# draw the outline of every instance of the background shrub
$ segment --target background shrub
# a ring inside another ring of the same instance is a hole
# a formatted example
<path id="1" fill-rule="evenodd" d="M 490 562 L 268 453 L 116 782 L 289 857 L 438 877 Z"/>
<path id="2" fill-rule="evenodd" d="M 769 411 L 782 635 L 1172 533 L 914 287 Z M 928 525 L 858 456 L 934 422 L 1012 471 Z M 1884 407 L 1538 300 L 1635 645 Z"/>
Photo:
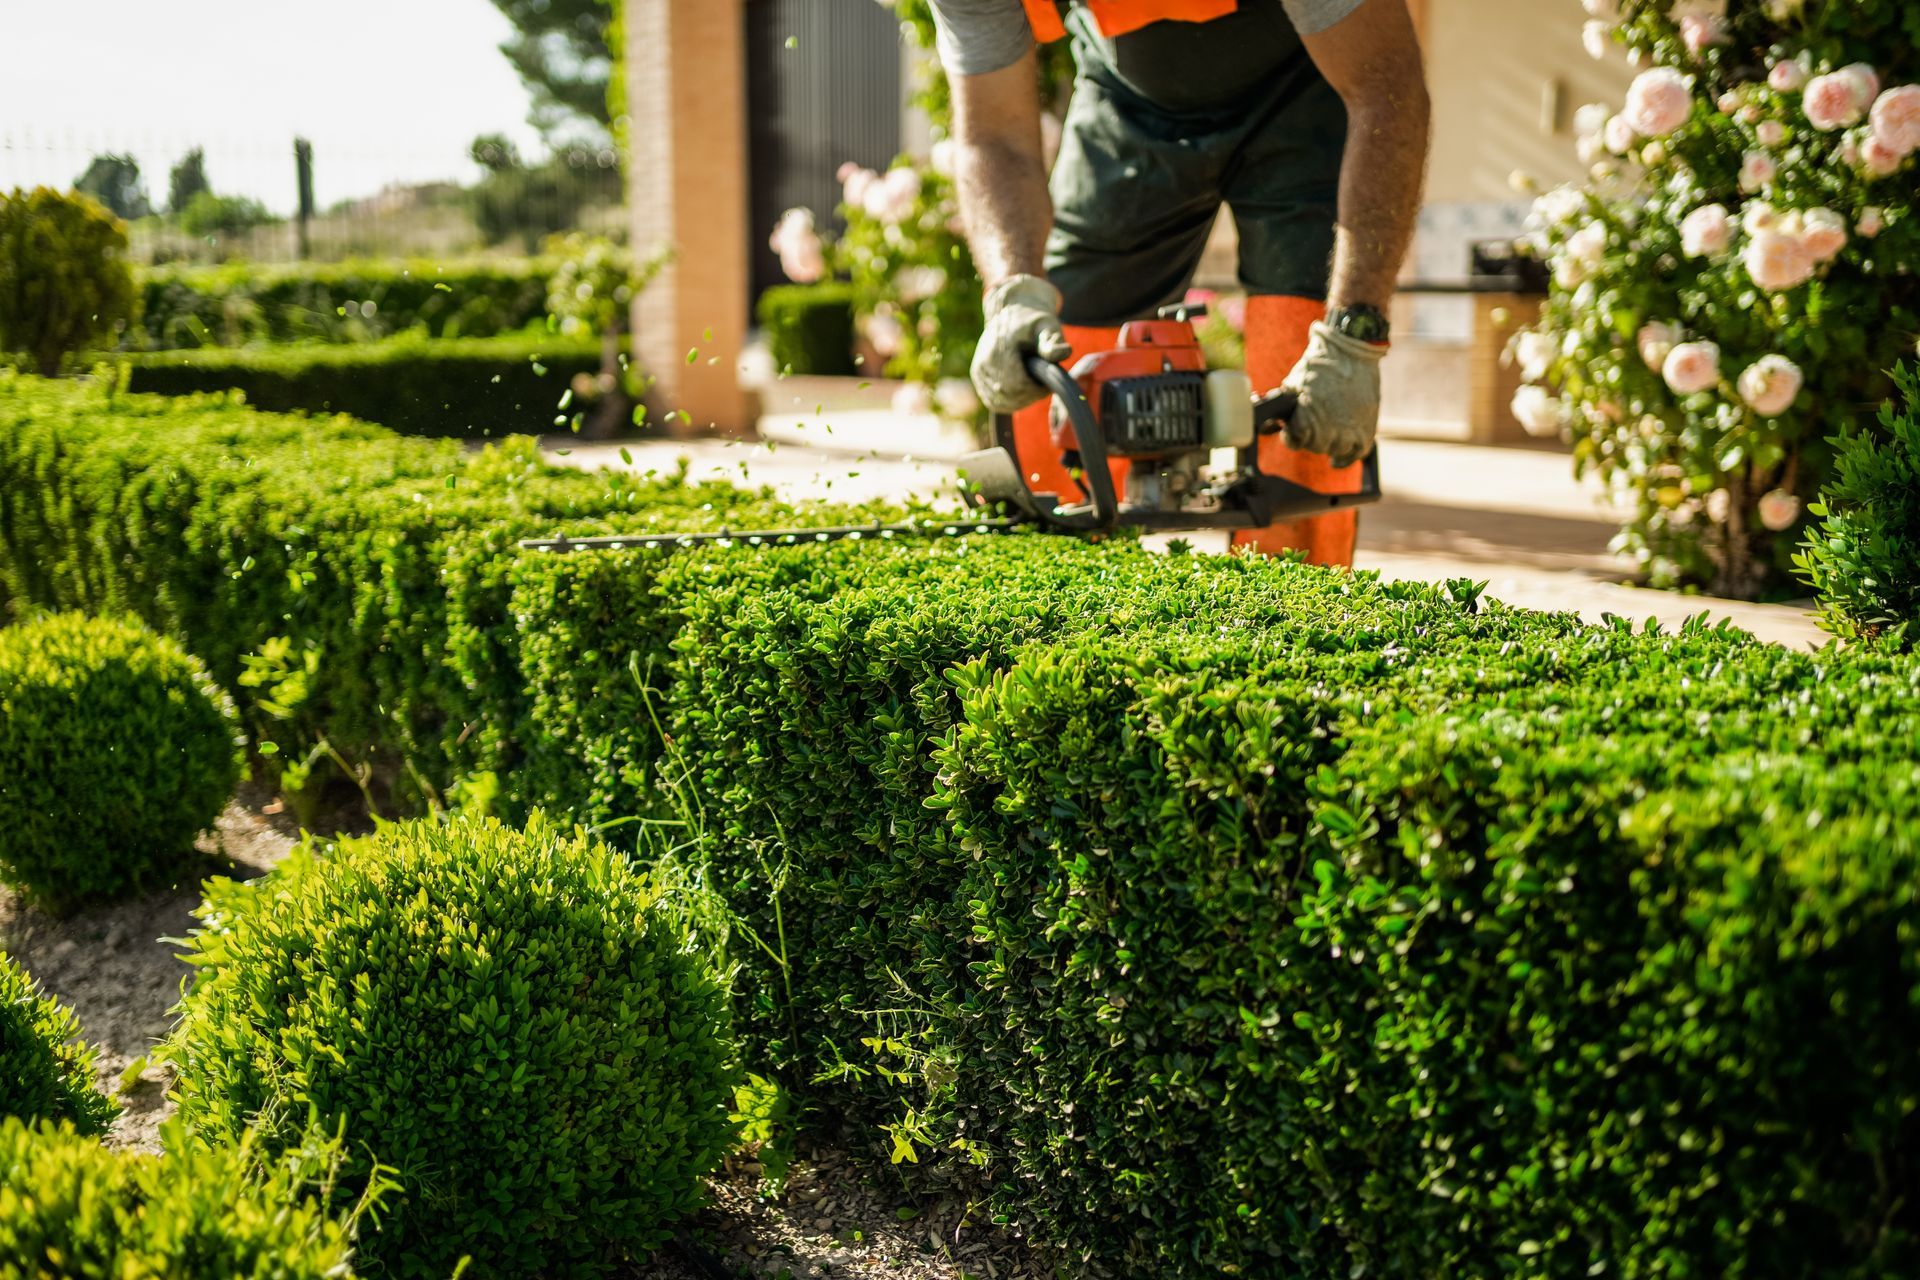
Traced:
<path id="1" fill-rule="evenodd" d="M 297 1139 L 292 1126 L 312 1114 L 323 1126 L 343 1125 L 352 1150 L 347 1185 L 364 1184 L 372 1157 L 393 1169 L 399 1193 L 368 1246 L 384 1265 L 404 1274 L 443 1275 L 465 1253 L 487 1274 L 589 1274 L 621 1254 L 652 1250 L 702 1197 L 700 1181 L 727 1147 L 733 1065 L 724 988 L 694 939 L 678 896 L 600 845 L 536 818 L 523 833 L 490 820 L 408 824 L 322 852 L 310 846 L 255 886 L 213 881 L 191 951 L 200 969 L 168 1053 L 179 1069 L 181 1113 L 205 1136 L 236 1137 L 256 1114 L 285 1118 L 262 1132 L 269 1148 Z"/>
<path id="2" fill-rule="evenodd" d="M 466 261 L 416 260 L 152 267 L 140 271 L 141 322 L 132 335 L 135 348 L 157 349 L 295 341 L 367 341 L 423 328 L 434 337 L 491 337 L 523 329 L 544 317 L 551 263 L 535 257 Z"/>
<path id="3" fill-rule="evenodd" d="M 1833 479 L 1810 511 L 1817 519 L 1794 563 L 1819 597 L 1821 626 L 1845 640 L 1876 640 L 1884 637 L 1909 648 L 1914 640 L 1912 627 L 1920 618 L 1920 375 L 1911 365 L 1895 373 L 1900 402 L 1890 401 L 1881 408 L 1879 432 L 1864 431 L 1837 439 Z"/>
<path id="4" fill-rule="evenodd" d="M 41 994 L 31 976 L 10 957 L 0 951 L 0 1117 L 67 1122 L 81 1135 L 103 1134 L 120 1108 L 97 1088 L 93 1048 L 79 1041 L 80 1029 L 71 1009 Z"/>
<path id="5" fill-rule="evenodd" d="M 302 343 L 261 348 L 215 348 L 147 353 L 130 357 L 129 390 L 171 395 L 228 390 L 240 391 L 248 403 L 266 410 L 348 414 L 414 435 L 482 436 L 563 431 L 593 402 L 603 359 L 601 346 L 594 338 L 529 334 L 480 339 L 432 339 L 415 332 L 365 344 Z"/>
<path id="6" fill-rule="evenodd" d="M 30 1126 L 12 1118 L 0 1123 L 0 1273 L 10 1277 L 58 1276 L 72 1280 L 117 1280 L 137 1276 L 168 1277 L 172 1280 L 229 1280 L 233 1277 L 276 1277 L 282 1280 L 351 1280 L 350 1224 L 332 1219 L 316 1201 L 314 1186 L 339 1155 L 317 1144 L 263 1170 L 248 1147 L 211 1150 L 172 1140 L 166 1157 L 111 1150 L 64 1127 Z"/>
<path id="7" fill-rule="evenodd" d="M 210 190 L 200 190 L 176 211 L 179 228 L 187 234 L 199 238 L 232 237 L 277 221 L 261 202 L 246 196 L 217 194 Z"/>
<path id="8" fill-rule="evenodd" d="M 23 356 L 39 373 L 57 375 L 68 357 L 107 340 L 134 315 L 135 297 L 124 224 L 85 196 L 38 188 L 0 195 L 0 352 Z"/>
<path id="9" fill-rule="evenodd" d="M 857 372 L 853 362 L 854 321 L 853 314 L 854 293 L 850 284 L 830 283 L 776 286 L 764 291 L 757 305 L 757 315 L 776 368 L 799 375 L 849 376 Z"/>
<path id="10" fill-rule="evenodd" d="M 233 706 L 200 664 L 173 642 L 132 623 L 67 614 L 31 621 L 0 632 L 0 875 L 28 899 L 55 912 L 164 883 L 193 857 L 193 841 L 222 811 L 239 777 Z"/>

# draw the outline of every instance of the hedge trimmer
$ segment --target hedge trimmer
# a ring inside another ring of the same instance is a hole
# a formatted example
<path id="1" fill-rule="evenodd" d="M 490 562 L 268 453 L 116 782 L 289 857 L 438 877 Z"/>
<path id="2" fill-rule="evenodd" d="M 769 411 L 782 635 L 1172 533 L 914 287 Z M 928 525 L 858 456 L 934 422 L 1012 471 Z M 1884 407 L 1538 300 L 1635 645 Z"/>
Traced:
<path id="1" fill-rule="evenodd" d="M 1073 498 L 1034 492 L 1021 473 L 1010 417 L 995 418 L 993 446 L 960 459 L 965 514 L 951 518 L 799 529 L 638 534 L 532 539 L 519 544 L 526 549 L 558 551 L 734 545 L 767 546 L 1005 532 L 1019 529 L 1096 536 L 1127 527 L 1151 531 L 1246 530 L 1377 502 L 1381 496 L 1377 451 L 1366 456 L 1359 492 L 1326 494 L 1259 469 L 1258 438 L 1283 432 L 1297 405 L 1296 394 L 1283 388 L 1256 397 L 1244 372 L 1209 369 L 1191 322 L 1205 308 L 1184 304 L 1161 309 L 1159 319 L 1126 324 L 1115 349 L 1082 357 L 1069 369 L 1036 356 L 1028 356 L 1028 373 L 1051 393 L 1055 439 L 1072 441 L 1063 459 L 1083 491 Z M 1123 488 L 1117 492 L 1111 461 L 1125 461 Z"/>

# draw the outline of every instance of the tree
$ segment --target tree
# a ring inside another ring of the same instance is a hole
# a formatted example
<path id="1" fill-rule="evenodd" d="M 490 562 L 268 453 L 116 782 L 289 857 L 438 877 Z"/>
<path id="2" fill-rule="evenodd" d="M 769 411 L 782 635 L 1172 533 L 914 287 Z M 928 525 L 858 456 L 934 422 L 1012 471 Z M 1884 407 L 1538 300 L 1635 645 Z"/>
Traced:
<path id="1" fill-rule="evenodd" d="M 566 124 L 584 122 L 604 132 L 611 127 L 607 96 L 614 61 L 608 42 L 610 10 L 606 0 L 492 0 L 518 33 L 499 47 L 534 96 L 533 125 L 550 135 Z"/>
<path id="2" fill-rule="evenodd" d="M 197 147 L 187 153 L 170 172 L 168 212 L 178 215 L 185 211 L 197 195 L 211 191 L 211 185 L 206 173 L 204 149 Z"/>
<path id="3" fill-rule="evenodd" d="M 148 216 L 153 210 L 142 184 L 139 166 L 129 155 L 105 154 L 94 157 L 85 173 L 73 183 L 75 190 L 94 199 L 119 218 L 130 220 Z"/>
<path id="4" fill-rule="evenodd" d="M 137 298 L 124 224 L 90 197 L 40 188 L 0 194 L 0 351 L 23 355 L 42 376 L 57 376 L 70 356 L 92 349 L 112 336 L 135 315 Z"/>

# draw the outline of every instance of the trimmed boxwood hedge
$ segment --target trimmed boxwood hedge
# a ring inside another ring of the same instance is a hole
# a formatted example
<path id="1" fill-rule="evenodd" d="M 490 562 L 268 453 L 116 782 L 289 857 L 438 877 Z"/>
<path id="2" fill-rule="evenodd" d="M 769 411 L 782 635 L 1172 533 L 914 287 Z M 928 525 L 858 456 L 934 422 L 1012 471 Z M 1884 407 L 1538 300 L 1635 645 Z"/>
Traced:
<path id="1" fill-rule="evenodd" d="M 355 344 L 301 343 L 275 346 L 152 352 L 129 357 L 128 390 L 170 395 L 233 390 L 258 409 L 281 412 L 344 413 L 405 433 L 431 436 L 486 437 L 566 431 L 587 403 L 573 388 L 578 377 L 597 378 L 603 358 L 598 340 L 532 333 L 473 339 L 432 339 L 416 331 L 378 342 Z"/>
<path id="2" fill-rule="evenodd" d="M 511 333 L 545 317 L 550 260 L 516 259 L 357 261 L 334 263 L 187 265 L 147 268 L 140 273 L 141 319 L 134 347 L 154 350 L 301 341 L 367 341 L 422 327 L 434 337 L 482 338 Z"/>
<path id="3" fill-rule="evenodd" d="M 81 1030 L 71 1009 L 42 994 L 29 973 L 4 952 L 0 952 L 0 1116 L 29 1121 L 64 1122 L 87 1137 L 103 1133 L 119 1112 L 119 1106 L 97 1088 L 94 1050 L 79 1039 Z"/>
<path id="4" fill-rule="evenodd" d="M 242 550 L 268 564 L 262 599 L 214 589 L 233 660 L 271 635 L 324 636 L 326 680 L 308 715 L 430 779 L 514 814 L 541 803 L 622 836 L 625 817 L 683 812 L 705 830 L 710 876 L 732 903 L 748 1061 L 819 1095 L 820 1110 L 899 1158 L 969 1167 L 997 1209 L 1093 1264 L 1128 1274 L 1849 1277 L 1920 1271 L 1914 1156 L 1920 1131 L 1920 794 L 1920 663 L 1884 654 L 1794 654 L 1699 624 L 1668 635 L 1483 604 L 1468 584 L 1442 589 L 1266 562 L 1177 556 L 1034 537 L 574 556 L 507 555 L 516 528 L 748 522 L 781 514 L 751 496 L 638 485 L 617 503 L 605 477 L 560 477 L 524 461 L 513 500 L 441 508 L 449 459 L 344 424 L 237 464 L 209 419 L 149 457 L 123 427 L 151 403 L 50 411 L 0 410 L 0 581 L 31 599 L 81 589 L 140 596 L 162 625 L 196 634 L 209 623 L 113 549 L 135 536 L 212 588 Z M 315 582 L 312 598 L 274 597 L 286 538 Z M 206 489 L 149 518 L 145 494 Z"/>

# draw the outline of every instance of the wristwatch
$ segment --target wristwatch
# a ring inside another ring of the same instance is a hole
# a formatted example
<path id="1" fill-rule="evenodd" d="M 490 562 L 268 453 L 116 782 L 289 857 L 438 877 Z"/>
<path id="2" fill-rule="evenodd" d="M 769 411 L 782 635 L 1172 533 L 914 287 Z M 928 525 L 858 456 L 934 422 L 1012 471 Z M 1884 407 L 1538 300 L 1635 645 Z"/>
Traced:
<path id="1" fill-rule="evenodd" d="M 1326 322 L 1337 331 L 1360 340 L 1378 345 L 1385 345 L 1389 342 L 1390 328 L 1388 320 L 1379 308 L 1364 303 L 1334 308 L 1327 313 Z"/>

